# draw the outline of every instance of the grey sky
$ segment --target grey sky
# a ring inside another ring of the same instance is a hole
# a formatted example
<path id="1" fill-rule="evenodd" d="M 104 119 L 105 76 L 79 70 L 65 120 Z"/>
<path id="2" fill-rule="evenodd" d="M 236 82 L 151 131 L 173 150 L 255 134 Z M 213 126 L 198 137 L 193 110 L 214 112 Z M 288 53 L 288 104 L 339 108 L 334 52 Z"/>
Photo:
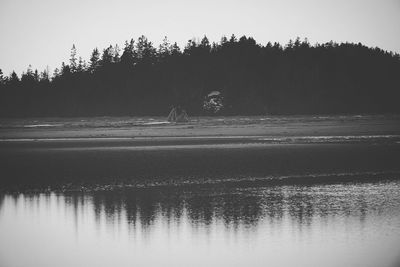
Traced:
<path id="1" fill-rule="evenodd" d="M 125 0 L 102 1 L 96 0 L 0 0 L 0 67 L 7 76 L 14 69 L 19 75 L 30 64 L 41 71 L 48 65 L 51 70 L 60 66 L 62 61 L 68 61 L 70 50 L 74 42 L 80 56 L 87 60 L 93 48 L 97 47 L 101 50 L 110 44 L 118 43 L 122 47 L 125 40 L 138 37 L 143 34 L 157 45 L 166 34 L 171 41 L 176 41 L 181 47 L 192 37 L 201 37 L 205 34 L 213 41 L 218 41 L 223 34 L 229 37 L 232 33 L 238 36 L 244 35 L 252 36 L 260 43 L 264 44 L 269 41 L 284 43 L 297 36 L 309 38 L 310 42 L 345 41 L 356 42 L 400 53 L 400 0 L 279 0 L 204 0 L 200 1 L 178 0 L 155 0 L 151 1 Z"/>

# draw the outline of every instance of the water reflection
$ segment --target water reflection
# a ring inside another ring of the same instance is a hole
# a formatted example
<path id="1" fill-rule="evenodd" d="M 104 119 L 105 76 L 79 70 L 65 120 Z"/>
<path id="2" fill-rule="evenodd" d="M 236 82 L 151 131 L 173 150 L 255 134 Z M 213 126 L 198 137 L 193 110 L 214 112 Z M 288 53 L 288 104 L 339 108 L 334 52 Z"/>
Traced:
<path id="1" fill-rule="evenodd" d="M 212 186 L 149 188 L 130 190 L 52 193 L 44 194 L 8 194 L 0 197 L 0 233 L 10 238 L 20 230 L 30 237 L 30 231 L 37 231 L 36 220 L 40 221 L 41 236 L 58 234 L 71 228 L 76 239 L 69 248 L 78 247 L 86 252 L 77 256 L 76 262 L 86 258 L 86 266 L 95 266 L 90 253 L 86 251 L 93 240 L 100 239 L 105 248 L 110 249 L 116 240 L 124 246 L 121 251 L 108 253 L 108 257 L 118 258 L 120 266 L 147 262 L 157 266 L 151 258 L 152 253 L 161 253 L 165 250 L 177 248 L 182 254 L 177 259 L 174 253 L 162 254 L 166 262 L 178 265 L 193 265 L 193 260 L 202 265 L 228 266 L 234 260 L 246 264 L 263 266 L 267 263 L 277 266 L 293 265 L 300 266 L 319 266 L 355 266 L 360 263 L 364 266 L 388 266 L 396 261 L 400 246 L 400 181 L 389 182 L 299 186 L 241 187 Z M 0 240 L 0 256 L 12 263 L 19 259 L 12 259 L 7 237 Z M 122 252 L 131 248 L 132 241 L 136 250 L 142 251 L 140 257 Z M 282 252 L 294 256 L 290 259 L 273 254 Z M 104 240 L 103 233 L 113 236 L 114 241 Z M 226 259 L 227 249 L 237 255 Z M 304 253 L 313 253 L 313 258 L 301 258 Z M 97 229 L 93 237 L 86 236 L 92 229 Z M 106 265 L 103 261 L 96 262 L 96 266 Z M 208 255 L 209 261 L 198 257 Z M 188 248 L 197 250 L 189 253 Z M 40 266 L 44 266 L 42 261 L 38 260 Z M 369 260 L 368 253 L 374 256 Z M 336 261 L 327 262 L 330 258 Z M 14 242 L 19 243 L 16 236 Z"/>
<path id="2" fill-rule="evenodd" d="M 346 184 L 310 186 L 288 186 L 245 188 L 212 188 L 208 187 L 184 188 L 162 188 L 152 189 L 101 191 L 88 193 L 74 192 L 69 192 L 59 195 L 45 195 L 21 196 L 29 202 L 37 201 L 41 198 L 51 201 L 54 197 L 63 199 L 67 205 L 74 209 L 76 216 L 79 216 L 79 211 L 85 206 L 92 206 L 98 222 L 104 216 L 111 222 L 119 219 L 135 226 L 139 219 L 141 227 L 150 227 L 156 218 L 161 217 L 168 222 L 181 220 L 184 215 L 192 225 L 210 225 L 214 221 L 223 222 L 226 227 L 234 227 L 240 225 L 248 227 L 256 227 L 259 222 L 267 219 L 272 223 L 281 220 L 284 216 L 288 216 L 299 225 L 306 226 L 311 224 L 312 220 L 316 217 L 338 216 L 343 217 L 349 216 L 358 217 L 362 222 L 368 213 L 379 214 L 390 211 L 392 207 L 387 205 L 388 198 L 392 205 L 399 204 L 400 198 L 399 186 L 397 182 L 386 183 Z"/>

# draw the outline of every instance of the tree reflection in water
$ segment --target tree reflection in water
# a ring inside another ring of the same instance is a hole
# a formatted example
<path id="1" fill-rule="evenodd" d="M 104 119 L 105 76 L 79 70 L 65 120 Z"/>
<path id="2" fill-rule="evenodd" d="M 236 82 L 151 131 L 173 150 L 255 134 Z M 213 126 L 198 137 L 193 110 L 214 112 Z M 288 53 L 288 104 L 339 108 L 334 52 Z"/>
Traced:
<path id="1" fill-rule="evenodd" d="M 166 187 L 84 192 L 73 192 L 38 194 L 21 194 L 7 195 L 0 198 L 0 210 L 5 197 L 10 197 L 16 202 L 22 198 L 31 205 L 43 198 L 50 202 L 52 197 L 56 197 L 58 203 L 65 201 L 66 206 L 74 209 L 74 216 L 79 217 L 89 206 L 93 211 L 99 224 L 103 216 L 109 225 L 118 222 L 126 222 L 132 227 L 150 228 L 159 217 L 166 223 L 178 223 L 184 218 L 194 227 L 205 227 L 215 222 L 222 223 L 225 227 L 235 229 L 239 227 L 254 228 L 262 221 L 266 220 L 271 224 L 279 223 L 286 216 L 300 227 L 308 227 L 315 218 L 325 219 L 337 216 L 341 217 L 356 216 L 362 221 L 367 215 L 372 213 L 381 214 L 389 211 L 400 202 L 400 184 L 397 180 L 386 183 L 368 183 L 294 186 L 248 187 L 208 186 L 176 187 Z M 388 199 L 397 203 L 387 206 Z"/>
<path id="2" fill-rule="evenodd" d="M 391 180 L 372 183 L 336 183 L 300 185 L 272 185 L 268 186 L 250 183 L 245 186 L 233 184 L 175 186 L 164 186 L 130 189 L 126 187 L 110 190 L 92 190 L 43 193 L 20 193 L 0 195 L 0 253 L 10 262 L 22 266 L 36 260 L 36 266 L 45 266 L 47 262 L 57 261 L 62 266 L 84 262 L 85 266 L 109 266 L 109 262 L 118 262 L 118 266 L 144 265 L 159 266 L 166 262 L 174 266 L 191 266 L 196 263 L 200 266 L 230 266 L 239 262 L 241 266 L 356 266 L 387 266 L 396 261 L 400 242 L 400 180 Z M 68 261 L 58 261 L 68 251 Z"/>

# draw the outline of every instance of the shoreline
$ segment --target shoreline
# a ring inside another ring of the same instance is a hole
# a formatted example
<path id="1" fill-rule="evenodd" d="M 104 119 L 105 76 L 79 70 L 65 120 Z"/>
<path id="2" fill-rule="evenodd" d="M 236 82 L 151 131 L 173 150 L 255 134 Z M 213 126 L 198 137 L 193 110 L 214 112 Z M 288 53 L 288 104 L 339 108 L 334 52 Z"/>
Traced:
<path id="1" fill-rule="evenodd" d="M 126 184 L 150 182 L 172 183 L 186 181 L 203 183 L 204 179 L 229 181 L 229 179 L 275 177 L 332 174 L 331 182 L 342 181 L 363 180 L 350 175 L 346 178 L 336 174 L 357 173 L 389 173 L 396 179 L 400 178 L 400 122 L 398 117 L 383 118 L 383 117 L 352 118 L 342 121 L 335 118 L 322 119 L 318 121 L 306 120 L 290 117 L 266 123 L 262 122 L 255 123 L 255 117 L 231 119 L 232 124 L 221 125 L 213 119 L 196 123 L 143 127 L 99 127 L 114 123 L 121 124 L 117 117 L 109 121 L 89 122 L 95 127 L 75 126 L 80 121 L 70 120 L 71 127 L 47 128 L 0 128 L 0 189 L 19 187 L 26 188 L 46 188 L 50 186 L 119 183 Z M 365 181 L 378 180 L 383 177 L 376 175 L 371 178 L 364 177 Z M 304 182 L 308 180 L 294 178 L 285 181 Z"/>
<path id="2" fill-rule="evenodd" d="M 104 143 L 100 145 L 96 142 L 89 144 L 75 143 L 69 144 L 33 142 L 19 144 L 14 143 L 7 147 L 2 144 L 0 154 L 0 188 L 6 189 L 19 188 L 40 188 L 57 187 L 67 184 L 75 185 L 106 184 L 168 183 L 195 182 L 203 183 L 205 179 L 214 180 L 225 180 L 245 178 L 294 176 L 298 177 L 310 175 L 316 176 L 329 174 L 333 177 L 330 182 L 361 180 L 369 181 L 383 179 L 378 174 L 369 179 L 352 176 L 337 176 L 337 174 L 367 173 L 389 173 L 392 178 L 400 179 L 400 144 L 348 143 L 276 144 L 232 144 L 184 145 L 132 146 Z M 307 179 L 301 179 L 297 182 L 306 182 Z M 286 181 L 296 182 L 294 178 Z"/>
<path id="3" fill-rule="evenodd" d="M 151 122 L 155 119 L 147 118 L 122 118 L 118 117 L 112 118 L 54 118 L 41 121 L 35 120 L 34 123 L 41 125 L 55 124 L 60 126 L 52 127 L 24 127 L 32 124 L 32 120 L 18 120 L 0 121 L 0 139 L 50 139 L 73 138 L 155 138 L 178 137 L 182 138 L 189 137 L 194 138 L 207 137 L 212 138 L 223 137 L 227 138 L 236 137 L 252 137 L 315 136 L 343 136 L 400 135 L 400 116 L 328 116 L 324 117 L 304 116 L 262 117 L 251 117 L 234 117 L 228 118 L 214 117 L 205 117 L 195 118 L 187 123 L 173 123 L 162 125 L 138 125 L 138 121 L 142 123 Z"/>

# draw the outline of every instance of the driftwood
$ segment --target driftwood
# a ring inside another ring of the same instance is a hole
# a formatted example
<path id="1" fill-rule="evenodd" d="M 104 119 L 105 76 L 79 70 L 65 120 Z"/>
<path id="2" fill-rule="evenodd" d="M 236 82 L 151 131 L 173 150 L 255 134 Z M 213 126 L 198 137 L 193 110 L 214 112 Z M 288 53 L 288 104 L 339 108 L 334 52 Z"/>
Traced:
<path id="1" fill-rule="evenodd" d="M 188 122 L 189 120 L 188 116 L 185 110 L 182 109 L 178 107 L 174 107 L 169 114 L 167 120 L 171 122 Z"/>

